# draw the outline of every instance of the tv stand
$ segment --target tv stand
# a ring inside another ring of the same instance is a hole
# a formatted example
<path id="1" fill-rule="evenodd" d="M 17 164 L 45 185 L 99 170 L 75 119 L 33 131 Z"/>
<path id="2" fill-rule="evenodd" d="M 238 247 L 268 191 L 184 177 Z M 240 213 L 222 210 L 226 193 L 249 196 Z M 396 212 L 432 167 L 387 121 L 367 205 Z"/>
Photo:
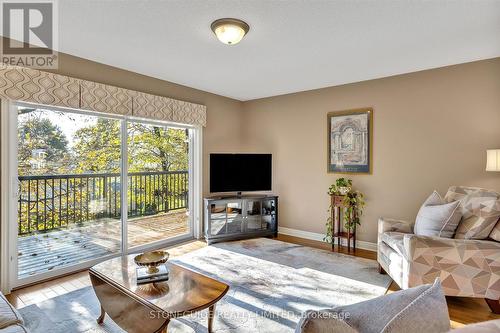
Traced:
<path id="1" fill-rule="evenodd" d="M 213 197 L 204 199 L 204 227 L 205 237 L 208 244 L 222 241 L 242 239 L 255 237 L 272 236 L 276 237 L 278 232 L 278 197 L 264 195 L 242 196 L 240 192 L 236 196 L 224 197 Z"/>

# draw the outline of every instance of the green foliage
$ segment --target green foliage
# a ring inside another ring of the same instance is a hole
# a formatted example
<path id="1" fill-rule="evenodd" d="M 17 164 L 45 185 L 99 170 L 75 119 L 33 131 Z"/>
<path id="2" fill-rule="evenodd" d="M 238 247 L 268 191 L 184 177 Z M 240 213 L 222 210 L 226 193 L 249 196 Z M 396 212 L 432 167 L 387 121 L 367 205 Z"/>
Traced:
<path id="1" fill-rule="evenodd" d="M 352 190 L 346 194 L 344 198 L 343 203 L 346 209 L 344 216 L 344 225 L 346 229 L 353 229 L 357 225 L 361 225 L 360 218 L 361 214 L 362 216 L 364 204 L 365 206 L 364 196 L 361 192 L 357 191 L 352 191 Z"/>
<path id="2" fill-rule="evenodd" d="M 99 118 L 96 123 L 79 129 L 74 136 L 75 143 L 73 149 L 75 154 L 76 168 L 76 173 L 116 173 L 120 171 L 121 146 L 120 123 L 118 120 Z"/>
<path id="3" fill-rule="evenodd" d="M 33 154 L 38 151 L 45 155 L 42 166 L 35 170 L 31 170 L 29 174 L 48 174 L 57 172 L 63 165 L 69 163 L 70 155 L 68 148 L 68 141 L 59 126 L 53 124 L 49 119 L 43 118 L 36 114 L 34 114 L 18 124 L 18 154 L 19 174 L 22 175 L 26 174 L 26 171 L 31 169 L 31 164 L 37 162 L 37 158 Z"/>
<path id="4" fill-rule="evenodd" d="M 129 140 L 129 172 L 144 171 L 176 171 L 188 169 L 188 156 L 187 152 L 188 148 L 188 137 L 185 129 L 168 128 L 135 123 L 130 123 L 128 128 Z"/>
<path id="5" fill-rule="evenodd" d="M 332 243 L 334 242 L 334 236 L 333 238 L 334 231 L 334 227 L 332 217 L 332 212 L 333 208 L 330 204 L 330 206 L 328 210 L 328 216 L 327 220 L 325 224 L 326 228 L 326 234 L 324 238 L 323 239 L 325 242 Z"/>
<path id="6" fill-rule="evenodd" d="M 342 195 L 343 197 L 344 215 L 343 213 L 344 221 L 344 229 L 354 230 L 355 226 L 362 224 L 360 218 L 363 212 L 363 208 L 365 205 L 364 196 L 362 192 L 352 189 L 352 180 L 350 179 L 340 178 L 335 181 L 337 182 L 329 187 L 328 194 L 331 195 Z M 328 217 L 325 224 L 326 228 L 326 234 L 323 240 L 330 243 L 334 242 L 334 228 L 332 218 L 332 212 L 333 208 L 331 204 L 328 211 Z M 341 193 L 342 188 L 349 189 L 346 193 Z"/>
<path id="7" fill-rule="evenodd" d="M 328 194 L 333 195 L 344 195 L 341 190 L 345 189 L 345 191 L 350 191 L 352 187 L 352 180 L 350 179 L 342 178 L 338 178 L 335 183 L 336 184 L 333 184 L 329 187 Z"/>
<path id="8" fill-rule="evenodd" d="M 187 141 L 187 134 L 185 130 L 134 123 L 129 123 L 128 129 L 128 166 L 129 172 L 162 171 L 170 171 L 187 170 L 188 166 Z M 78 172 L 119 172 L 121 155 L 120 148 L 121 137 L 120 132 L 120 122 L 116 120 L 100 119 L 96 123 L 80 129 L 75 135 L 76 144 L 74 148 L 78 163 Z"/>
<path id="9" fill-rule="evenodd" d="M 336 186 L 339 187 L 351 187 L 352 185 L 352 180 L 350 179 L 342 178 L 338 178 L 336 181 Z"/>

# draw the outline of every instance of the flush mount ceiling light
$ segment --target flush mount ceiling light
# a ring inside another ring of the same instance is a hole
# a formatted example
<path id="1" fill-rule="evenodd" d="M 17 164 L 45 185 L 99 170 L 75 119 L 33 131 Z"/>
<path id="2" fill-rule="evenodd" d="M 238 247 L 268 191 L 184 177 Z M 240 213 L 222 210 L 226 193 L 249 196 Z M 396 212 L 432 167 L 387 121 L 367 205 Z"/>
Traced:
<path id="1" fill-rule="evenodd" d="M 229 45 L 233 45 L 239 43 L 249 30 L 249 25 L 243 21 L 238 19 L 230 18 L 223 18 L 215 21 L 211 24 L 211 28 L 219 40 L 223 43 Z"/>

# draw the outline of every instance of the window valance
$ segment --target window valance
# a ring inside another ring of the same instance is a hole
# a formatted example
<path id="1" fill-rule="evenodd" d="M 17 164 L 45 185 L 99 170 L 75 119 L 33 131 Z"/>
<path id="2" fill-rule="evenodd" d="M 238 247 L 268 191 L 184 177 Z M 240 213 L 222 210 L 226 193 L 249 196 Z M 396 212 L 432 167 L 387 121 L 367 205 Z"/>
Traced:
<path id="1" fill-rule="evenodd" d="M 0 97 L 19 101 L 63 107 L 77 108 L 111 114 L 127 115 L 186 124 L 206 126 L 206 106 L 174 99 L 121 88 L 109 85 L 74 78 L 42 71 L 34 69 L 0 64 Z"/>

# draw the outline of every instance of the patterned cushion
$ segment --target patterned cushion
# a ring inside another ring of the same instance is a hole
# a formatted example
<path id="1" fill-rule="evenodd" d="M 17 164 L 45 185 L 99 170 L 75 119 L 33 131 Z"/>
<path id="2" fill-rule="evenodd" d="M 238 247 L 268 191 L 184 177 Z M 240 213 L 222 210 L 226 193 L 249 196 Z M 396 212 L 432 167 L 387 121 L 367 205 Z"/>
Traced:
<path id="1" fill-rule="evenodd" d="M 445 197 L 445 202 L 460 201 L 460 206 L 463 216 L 455 234 L 455 238 L 466 239 L 486 239 L 494 227 L 500 217 L 500 194 L 494 191 L 475 187 L 454 186 L 449 189 Z"/>
<path id="2" fill-rule="evenodd" d="M 23 320 L 21 316 L 18 312 L 7 300 L 4 295 L 0 291 L 0 329 L 4 328 L 11 325 L 18 324 L 23 324 Z"/>
<path id="3" fill-rule="evenodd" d="M 418 212 L 414 229 L 415 234 L 423 236 L 432 236 L 448 238 L 452 238 L 459 223 L 462 216 L 461 210 L 459 209 L 460 201 L 455 201 L 446 203 L 435 190 L 425 201 Z"/>
<path id="4" fill-rule="evenodd" d="M 489 236 L 489 238 L 490 238 L 496 241 L 500 242 L 500 218 L 499 220 L 491 232 Z"/>
<path id="5" fill-rule="evenodd" d="M 431 282 L 437 277 L 441 279 L 443 289 L 446 295 L 496 299 L 500 299 L 500 243 L 493 241 L 481 240 L 453 239 L 407 235 L 404 240 L 408 258 L 410 258 L 408 275 L 407 279 L 409 287 Z"/>

